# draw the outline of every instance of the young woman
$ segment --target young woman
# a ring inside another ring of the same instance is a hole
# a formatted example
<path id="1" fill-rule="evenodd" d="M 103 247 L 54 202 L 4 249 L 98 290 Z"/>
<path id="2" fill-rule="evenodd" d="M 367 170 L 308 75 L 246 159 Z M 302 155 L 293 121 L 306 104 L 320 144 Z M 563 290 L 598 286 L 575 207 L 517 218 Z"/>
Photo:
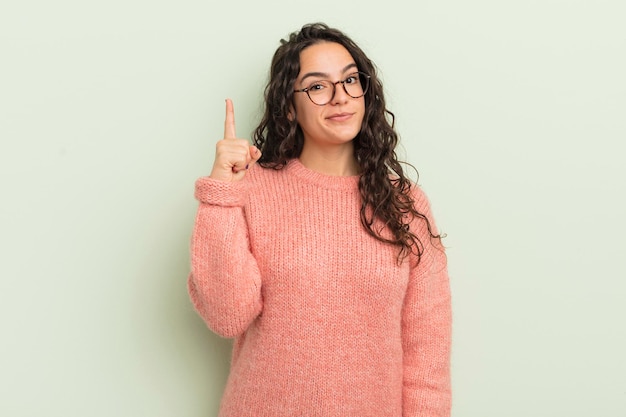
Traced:
<path id="1" fill-rule="evenodd" d="M 220 408 L 221 417 L 340 416 L 444 417 L 450 414 L 450 349 L 451 319 L 450 296 L 445 255 L 424 193 L 406 178 L 394 152 L 398 137 L 389 120 L 382 88 L 374 66 L 359 47 L 343 33 L 322 24 L 310 24 L 283 41 L 274 55 L 265 96 L 265 114 L 254 134 L 254 145 L 236 136 L 233 103 L 227 99 L 224 139 L 218 142 L 211 175 L 197 180 L 195 196 L 200 201 L 192 241 L 192 270 L 187 283 L 192 302 L 211 330 L 225 337 L 234 338 L 231 370 Z"/>

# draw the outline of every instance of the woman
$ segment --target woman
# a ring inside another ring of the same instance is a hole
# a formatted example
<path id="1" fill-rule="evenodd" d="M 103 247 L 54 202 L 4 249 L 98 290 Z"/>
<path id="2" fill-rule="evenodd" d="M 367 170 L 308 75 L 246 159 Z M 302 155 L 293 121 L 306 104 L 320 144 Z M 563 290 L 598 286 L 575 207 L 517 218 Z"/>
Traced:
<path id="1" fill-rule="evenodd" d="M 235 339 L 230 374 L 220 408 L 220 416 L 347 416 L 442 417 L 450 414 L 450 386 L 449 363 L 451 316 L 446 260 L 424 193 L 406 178 L 394 152 L 398 138 L 386 116 L 385 99 L 373 64 L 353 41 L 336 29 L 313 23 L 290 35 L 275 52 L 265 95 L 265 114 L 254 135 L 254 146 L 236 137 L 233 104 L 227 99 L 224 140 L 218 141 L 212 175 L 197 180 L 195 196 L 200 202 L 192 240 L 192 270 L 187 284 L 194 307 L 214 332 Z"/>

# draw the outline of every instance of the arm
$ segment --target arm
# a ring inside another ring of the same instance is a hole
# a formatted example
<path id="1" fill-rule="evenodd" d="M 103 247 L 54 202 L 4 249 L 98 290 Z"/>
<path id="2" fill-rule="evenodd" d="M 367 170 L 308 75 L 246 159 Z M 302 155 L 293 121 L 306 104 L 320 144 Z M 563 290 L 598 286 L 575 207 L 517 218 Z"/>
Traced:
<path id="1" fill-rule="evenodd" d="M 227 98 L 224 131 L 224 138 L 216 143 L 216 155 L 210 177 L 200 178 L 196 183 L 195 195 L 200 204 L 198 210 L 191 243 L 191 272 L 188 278 L 188 289 L 193 305 L 209 327 L 215 332 L 225 337 L 235 337 L 242 334 L 262 310 L 261 291 L 261 279 L 257 264 L 249 249 L 248 231 L 243 209 L 247 199 L 246 181 L 242 181 L 247 171 L 261 156 L 261 152 L 245 140 L 236 138 L 233 102 Z"/>
<path id="2" fill-rule="evenodd" d="M 235 337 L 243 333 L 254 319 L 260 314 L 262 307 L 260 274 L 255 260 L 249 248 L 247 226 L 242 207 L 247 199 L 246 181 L 226 182 L 204 177 L 196 182 L 196 197 L 199 201 L 199 205 L 191 243 L 191 272 L 188 279 L 188 292 L 195 308 L 211 330 L 224 337 Z"/>
<path id="3" fill-rule="evenodd" d="M 424 220 L 416 219 L 412 225 L 424 247 L 424 252 L 418 264 L 416 259 L 411 260 L 410 280 L 403 308 L 403 317 L 402 322 L 404 361 L 403 417 L 449 417 L 451 405 L 450 358 L 451 332 L 451 301 L 446 256 L 440 243 L 430 239 Z M 433 227 L 433 233 L 437 233 L 427 199 L 418 188 L 415 200 L 417 210 L 428 217 Z"/>

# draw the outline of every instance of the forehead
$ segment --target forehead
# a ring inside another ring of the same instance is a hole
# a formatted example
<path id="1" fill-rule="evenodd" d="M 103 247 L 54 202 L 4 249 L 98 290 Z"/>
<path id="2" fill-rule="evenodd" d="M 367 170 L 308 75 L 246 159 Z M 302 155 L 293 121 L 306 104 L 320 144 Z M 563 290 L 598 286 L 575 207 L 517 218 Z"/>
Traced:
<path id="1" fill-rule="evenodd" d="M 317 72 L 331 75 L 335 73 L 340 72 L 347 66 L 356 62 L 345 47 L 337 43 L 324 41 L 310 46 L 301 51 L 300 56 L 300 76 L 310 72 Z"/>

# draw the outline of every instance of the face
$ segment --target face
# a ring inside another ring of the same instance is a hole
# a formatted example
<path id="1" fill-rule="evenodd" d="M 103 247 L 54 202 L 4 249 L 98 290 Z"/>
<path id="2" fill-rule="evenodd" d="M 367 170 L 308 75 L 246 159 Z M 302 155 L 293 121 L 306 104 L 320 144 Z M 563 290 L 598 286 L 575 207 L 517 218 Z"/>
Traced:
<path id="1" fill-rule="evenodd" d="M 304 134 L 305 146 L 315 145 L 317 147 L 340 146 L 350 145 L 360 130 L 365 111 L 365 97 L 353 98 L 347 94 L 341 83 L 335 85 L 335 94 L 332 100 L 327 104 L 322 106 L 314 104 L 305 92 L 294 94 L 294 102 L 296 119 Z M 300 55 L 300 72 L 296 80 L 295 89 L 299 90 L 314 85 L 316 81 L 327 80 L 333 82 L 342 81 L 359 70 L 354 60 L 346 48 L 335 42 L 324 42 L 312 45 L 303 50 Z"/>

